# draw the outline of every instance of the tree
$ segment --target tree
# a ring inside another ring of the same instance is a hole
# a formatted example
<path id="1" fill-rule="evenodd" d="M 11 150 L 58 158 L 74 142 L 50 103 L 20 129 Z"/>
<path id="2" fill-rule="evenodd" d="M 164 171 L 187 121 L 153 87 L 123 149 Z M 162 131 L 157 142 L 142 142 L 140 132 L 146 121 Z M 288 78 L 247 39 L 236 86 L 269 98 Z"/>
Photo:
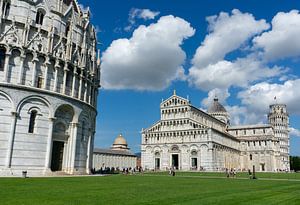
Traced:
<path id="1" fill-rule="evenodd" d="M 300 157 L 298 156 L 290 156 L 290 169 L 296 171 L 300 171 Z"/>

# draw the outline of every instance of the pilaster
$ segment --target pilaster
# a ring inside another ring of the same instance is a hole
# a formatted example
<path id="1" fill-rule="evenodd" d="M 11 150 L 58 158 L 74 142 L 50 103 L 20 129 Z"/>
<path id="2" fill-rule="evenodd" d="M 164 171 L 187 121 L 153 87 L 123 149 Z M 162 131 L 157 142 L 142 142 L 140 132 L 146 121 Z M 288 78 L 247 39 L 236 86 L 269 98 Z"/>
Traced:
<path id="1" fill-rule="evenodd" d="M 51 159 L 52 151 L 52 147 L 53 141 L 52 143 L 53 133 L 53 125 L 55 118 L 49 118 L 48 132 L 47 145 L 45 160 L 45 168 L 46 170 L 51 168 Z"/>
<path id="2" fill-rule="evenodd" d="M 36 87 L 36 80 L 37 66 L 37 62 L 40 60 L 38 59 L 36 54 L 34 54 L 33 62 L 34 66 L 33 64 L 32 80 L 32 86 L 35 87 Z"/>
<path id="3" fill-rule="evenodd" d="M 8 82 L 9 65 L 10 55 L 11 57 L 11 53 L 12 52 L 8 51 L 7 50 L 5 59 L 4 72 L 4 82 Z"/>
<path id="4" fill-rule="evenodd" d="M 11 111 L 12 116 L 11 123 L 10 135 L 8 141 L 8 150 L 6 158 L 6 165 L 5 163 L 6 168 L 10 168 L 11 167 L 11 163 L 13 148 L 14 141 L 15 135 L 16 124 L 18 115 L 18 113 L 13 111 L 12 113 Z"/>

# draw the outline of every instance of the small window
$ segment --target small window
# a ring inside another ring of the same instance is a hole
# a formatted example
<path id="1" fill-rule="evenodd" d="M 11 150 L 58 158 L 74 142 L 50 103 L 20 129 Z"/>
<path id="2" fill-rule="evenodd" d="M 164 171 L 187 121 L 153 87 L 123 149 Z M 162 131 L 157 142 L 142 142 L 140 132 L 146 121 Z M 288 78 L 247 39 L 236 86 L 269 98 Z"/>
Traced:
<path id="1" fill-rule="evenodd" d="M 71 4 L 72 0 L 63 0 L 63 3 L 69 6 Z"/>
<path id="2" fill-rule="evenodd" d="M 69 21 L 66 25 L 65 32 L 65 36 L 67 37 L 69 33 L 70 29 L 70 25 Z"/>
<path id="3" fill-rule="evenodd" d="M 31 110 L 29 124 L 29 128 L 28 132 L 30 133 L 34 133 L 35 123 L 36 118 L 37 114 L 37 112 L 38 111 L 34 110 L 32 112 Z"/>
<path id="4" fill-rule="evenodd" d="M 4 48 L 0 48 L 0 71 L 4 71 L 5 61 L 5 56 L 6 50 Z"/>
<path id="5" fill-rule="evenodd" d="M 42 88 L 43 82 L 44 79 L 40 76 L 37 78 L 37 88 Z"/>
<path id="6" fill-rule="evenodd" d="M 72 71 L 70 68 L 68 72 L 67 70 L 66 84 L 67 87 L 71 87 L 72 83 Z"/>
<path id="7" fill-rule="evenodd" d="M 43 25 L 44 15 L 45 17 L 45 12 L 41 11 L 43 10 L 38 10 L 36 16 L 36 24 Z"/>
<path id="8" fill-rule="evenodd" d="M 10 6 L 10 2 L 8 1 L 4 1 L 3 4 L 2 9 L 2 13 L 3 17 L 7 17 L 9 14 Z"/>
<path id="9" fill-rule="evenodd" d="M 84 139 L 85 133 L 85 121 L 82 121 L 82 127 L 80 128 L 82 128 L 81 132 L 82 136 L 81 137 L 81 141 L 85 140 Z"/>
<path id="10" fill-rule="evenodd" d="M 249 156 L 251 161 L 252 161 L 252 154 L 249 155 L 251 156 Z"/>

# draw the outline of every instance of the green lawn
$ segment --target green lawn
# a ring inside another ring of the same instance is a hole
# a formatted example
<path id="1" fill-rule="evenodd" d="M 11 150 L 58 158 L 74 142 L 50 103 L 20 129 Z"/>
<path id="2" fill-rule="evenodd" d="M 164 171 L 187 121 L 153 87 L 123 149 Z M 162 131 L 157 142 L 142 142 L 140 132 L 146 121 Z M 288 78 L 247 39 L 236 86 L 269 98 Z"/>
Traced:
<path id="1" fill-rule="evenodd" d="M 283 173 L 285 172 L 279 173 L 272 173 L 262 172 L 258 172 L 255 174 L 257 178 L 262 179 L 289 179 L 294 180 L 292 179 L 299 180 L 300 180 L 300 173 Z M 176 175 L 179 176 L 190 176 L 213 177 L 217 177 L 226 178 L 226 174 L 223 172 L 176 172 Z M 236 178 L 249 178 L 248 172 L 237 172 Z M 168 175 L 168 172 L 164 171 L 166 172 L 149 172 L 145 174 L 154 175 L 152 174 L 159 175 Z"/>
<path id="2" fill-rule="evenodd" d="M 47 178 L 0 178 L 0 205 L 10 204 L 25 204 L 32 205 L 36 204 L 41 205 L 62 204 L 66 205 L 71 204 L 77 205 L 78 204 L 90 205 L 97 204 L 107 204 L 120 205 L 127 204 L 131 205 L 136 204 L 193 204 L 197 205 L 202 204 L 260 204 L 268 205 L 273 204 L 300 204 L 300 181 L 294 180 L 251 180 L 243 178 L 230 179 L 224 178 L 224 174 L 219 176 L 220 173 L 181 173 L 177 172 L 175 177 L 169 176 L 165 173 L 151 173 L 142 175 L 130 176 L 119 175 L 107 176 L 85 177 Z M 279 174 L 277 178 L 288 178 L 283 174 Z M 274 174 L 269 174 L 263 173 L 267 176 L 274 178 Z"/>

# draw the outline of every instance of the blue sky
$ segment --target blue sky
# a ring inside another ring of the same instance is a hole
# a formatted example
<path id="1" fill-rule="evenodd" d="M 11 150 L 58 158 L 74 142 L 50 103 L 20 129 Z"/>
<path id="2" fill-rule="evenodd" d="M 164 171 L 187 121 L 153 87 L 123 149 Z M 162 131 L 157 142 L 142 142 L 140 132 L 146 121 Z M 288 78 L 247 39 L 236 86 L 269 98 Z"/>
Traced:
<path id="1" fill-rule="evenodd" d="M 217 95 L 231 115 L 231 124 L 267 123 L 268 105 L 275 102 L 286 103 L 290 114 L 291 140 L 291 155 L 300 155 L 300 94 L 298 90 L 300 85 L 300 39 L 300 26 L 299 1 L 243 1 L 214 1 L 210 0 L 196 1 L 189 0 L 181 1 L 169 1 L 165 0 L 155 1 L 130 1 L 122 0 L 100 1 L 83 0 L 78 2 L 85 7 L 89 6 L 92 14 L 92 23 L 96 26 L 102 54 L 102 87 L 99 94 L 98 106 L 97 129 L 95 143 L 96 147 L 110 147 L 118 133 L 122 133 L 127 140 L 134 153 L 140 151 L 141 129 L 150 126 L 159 119 L 159 105 L 162 99 L 168 98 L 175 88 L 178 95 L 184 97 L 188 96 L 195 106 L 206 109 L 213 97 Z"/>

